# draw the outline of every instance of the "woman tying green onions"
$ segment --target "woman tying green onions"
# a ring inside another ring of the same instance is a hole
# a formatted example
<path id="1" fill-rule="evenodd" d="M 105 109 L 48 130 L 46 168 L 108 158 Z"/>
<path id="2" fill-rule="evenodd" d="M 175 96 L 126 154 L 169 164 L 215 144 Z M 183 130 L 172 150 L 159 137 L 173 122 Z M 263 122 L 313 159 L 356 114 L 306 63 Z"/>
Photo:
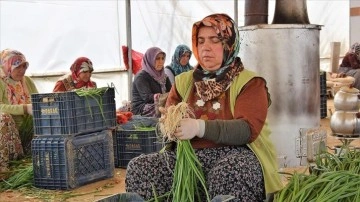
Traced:
<path id="1" fill-rule="evenodd" d="M 271 102 L 265 80 L 251 71 L 245 69 L 238 55 L 239 47 L 239 32 L 233 20 L 225 14 L 213 14 L 194 24 L 192 30 L 192 45 L 193 53 L 198 62 L 195 69 L 177 76 L 166 103 L 167 108 L 182 102 L 187 103 L 194 113 L 195 118 L 185 118 L 180 121 L 179 127 L 175 130 L 174 135 L 178 140 L 189 140 L 202 167 L 206 182 L 207 191 L 211 198 L 220 195 L 230 195 L 234 197 L 233 201 L 263 201 L 270 194 L 280 190 L 283 186 L 279 178 L 276 160 L 275 149 L 269 138 L 270 133 L 266 122 L 267 112 Z M 146 200 L 154 198 L 154 194 L 161 196 L 169 192 L 173 184 L 175 164 L 178 159 L 176 151 L 168 150 L 163 153 L 158 153 L 139 156 L 130 161 L 127 168 L 126 181 L 126 191 L 131 192 L 136 192 Z M 166 108 L 162 110 L 164 118 L 167 114 Z M 203 197 L 200 201 L 208 201 L 209 200 Z M 186 182 L 182 182 L 182 186 L 187 186 Z M 190 165 L 183 165 L 184 170 Z M 192 201 L 198 201 L 197 197 Z"/>

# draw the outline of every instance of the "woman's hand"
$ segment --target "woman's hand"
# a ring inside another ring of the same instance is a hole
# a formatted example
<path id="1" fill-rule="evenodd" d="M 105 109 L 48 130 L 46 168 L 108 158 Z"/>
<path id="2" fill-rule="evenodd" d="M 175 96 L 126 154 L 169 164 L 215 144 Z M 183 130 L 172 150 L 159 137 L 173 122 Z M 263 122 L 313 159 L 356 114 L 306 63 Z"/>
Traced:
<path id="1" fill-rule="evenodd" d="M 199 119 L 185 118 L 180 121 L 180 124 L 176 130 L 174 135 L 177 139 L 184 140 L 193 139 L 191 138 L 197 137 L 201 138 L 204 136 L 205 128 L 205 124 L 204 120 Z"/>
<path id="2" fill-rule="evenodd" d="M 159 107 L 159 111 L 161 115 L 160 119 L 159 117 L 159 122 L 163 122 L 165 120 L 167 111 L 165 107 Z"/>
<path id="3" fill-rule="evenodd" d="M 25 115 L 26 114 L 33 115 L 32 104 L 26 104 L 24 105 L 23 106 Z"/>
<path id="4" fill-rule="evenodd" d="M 158 102 L 159 100 L 159 98 L 161 94 L 159 93 L 157 93 L 153 95 L 154 103 Z"/>

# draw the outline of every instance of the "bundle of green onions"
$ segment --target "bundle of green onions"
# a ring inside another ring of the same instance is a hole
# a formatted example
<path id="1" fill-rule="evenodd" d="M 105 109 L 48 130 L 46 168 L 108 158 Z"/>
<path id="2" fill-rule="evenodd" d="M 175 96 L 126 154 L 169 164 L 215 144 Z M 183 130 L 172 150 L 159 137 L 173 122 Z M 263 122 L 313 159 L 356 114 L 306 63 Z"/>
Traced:
<path id="1" fill-rule="evenodd" d="M 186 118 L 193 117 L 193 113 L 185 102 L 181 102 L 175 106 L 170 106 L 167 110 L 166 116 L 160 121 L 160 130 L 167 142 L 168 141 L 177 141 L 176 154 L 176 160 L 173 181 L 170 193 L 172 200 L 176 202 L 181 201 L 186 201 L 190 202 L 199 201 L 203 201 L 205 200 L 200 198 L 205 196 L 207 201 L 210 201 L 209 194 L 208 195 L 204 174 L 202 170 L 202 166 L 196 155 L 194 150 L 191 145 L 190 140 L 180 140 L 176 139 L 173 135 L 182 118 Z"/>

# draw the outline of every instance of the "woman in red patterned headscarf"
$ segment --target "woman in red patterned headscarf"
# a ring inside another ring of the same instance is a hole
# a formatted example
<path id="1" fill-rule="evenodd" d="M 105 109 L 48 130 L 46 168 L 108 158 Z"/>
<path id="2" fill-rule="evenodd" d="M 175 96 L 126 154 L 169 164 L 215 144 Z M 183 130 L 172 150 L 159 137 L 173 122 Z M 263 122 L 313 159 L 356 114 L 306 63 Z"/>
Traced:
<path id="1" fill-rule="evenodd" d="M 90 59 L 89 59 L 85 57 L 80 57 L 75 60 L 75 62 L 70 66 L 71 73 L 67 74 L 63 76 L 57 81 L 53 90 L 53 92 L 60 92 L 71 91 L 76 89 L 85 88 L 96 88 L 96 83 L 92 81 L 91 82 L 91 77 L 93 70 L 93 65 Z"/>

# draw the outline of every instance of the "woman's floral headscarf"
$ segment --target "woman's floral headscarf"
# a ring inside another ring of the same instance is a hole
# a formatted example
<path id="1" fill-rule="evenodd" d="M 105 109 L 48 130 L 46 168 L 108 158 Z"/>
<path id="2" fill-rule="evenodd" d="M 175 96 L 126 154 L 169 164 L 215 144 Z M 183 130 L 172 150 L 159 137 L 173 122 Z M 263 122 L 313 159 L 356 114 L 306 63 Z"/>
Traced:
<path id="1" fill-rule="evenodd" d="M 4 49 L 4 50 L 0 52 L 1 79 L 7 84 L 7 96 L 10 104 L 27 104 L 31 103 L 30 95 L 26 85 L 24 83 L 24 79 L 23 77 L 20 81 L 16 81 L 11 78 L 11 72 L 16 68 L 25 63 L 27 68 L 29 64 L 26 60 L 25 56 L 20 52 L 16 50 L 10 49 Z"/>
<path id="2" fill-rule="evenodd" d="M 27 68 L 29 64 L 26 60 L 25 56 L 20 52 L 16 50 L 8 49 L 4 49 L 4 50 L 0 52 L 0 57 L 1 65 L 4 75 L 2 76 L 9 76 L 14 69 L 21 65 L 25 63 Z"/>
<path id="3" fill-rule="evenodd" d="M 223 92 L 227 90 L 230 86 L 233 80 L 244 68 L 242 63 L 239 57 L 237 57 L 239 50 L 240 43 L 239 40 L 239 32 L 236 26 L 234 21 L 228 15 L 224 14 L 214 14 L 206 17 L 202 20 L 198 22 L 194 23 L 192 30 L 192 45 L 193 53 L 195 57 L 199 63 L 194 72 L 194 77 L 196 90 L 198 95 L 202 100 L 207 101 L 219 96 Z M 210 72 L 202 68 L 201 61 L 198 54 L 198 46 L 197 39 L 200 28 L 205 26 L 211 27 L 215 30 L 223 46 L 223 61 L 221 67 L 215 72 Z"/>
<path id="4" fill-rule="evenodd" d="M 90 59 L 89 59 L 85 57 L 78 57 L 70 67 L 72 79 L 74 83 L 74 85 L 76 89 L 84 87 L 89 88 L 94 88 L 95 86 L 94 82 L 93 82 L 89 79 L 88 83 L 83 81 L 79 78 L 79 74 L 82 72 L 93 72 L 93 65 Z"/>
<path id="5" fill-rule="evenodd" d="M 181 57 L 186 53 L 190 53 L 190 59 L 191 57 L 192 52 L 188 46 L 184 45 L 178 45 L 176 48 L 174 53 L 172 57 L 172 61 L 169 66 L 174 73 L 174 76 L 176 76 L 182 73 L 190 70 L 194 68 L 189 64 L 189 62 L 184 66 L 181 65 L 180 62 Z"/>

